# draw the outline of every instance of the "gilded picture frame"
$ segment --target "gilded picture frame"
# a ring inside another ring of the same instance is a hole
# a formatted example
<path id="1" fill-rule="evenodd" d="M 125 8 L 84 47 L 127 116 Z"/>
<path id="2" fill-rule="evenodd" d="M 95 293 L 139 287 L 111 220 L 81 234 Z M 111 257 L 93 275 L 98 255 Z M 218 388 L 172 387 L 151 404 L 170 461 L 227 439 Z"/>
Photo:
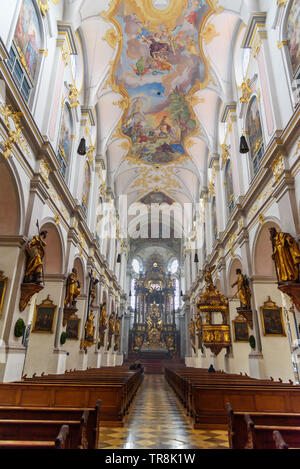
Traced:
<path id="1" fill-rule="evenodd" d="M 232 320 L 233 328 L 233 332 L 234 342 L 243 343 L 249 343 L 250 333 L 249 325 L 248 325 L 247 321 L 238 320 L 234 320 L 233 322 Z"/>
<path id="2" fill-rule="evenodd" d="M 1 317 L 4 302 L 6 291 L 8 279 L 9 278 L 5 277 L 3 271 L 0 271 L 0 315 Z"/>
<path id="3" fill-rule="evenodd" d="M 50 296 L 48 295 L 47 299 L 43 301 L 40 305 L 36 305 L 34 316 L 32 333 L 54 334 L 54 328 L 57 309 L 57 306 L 50 300 Z"/>
<path id="4" fill-rule="evenodd" d="M 285 337 L 286 335 L 283 318 L 282 308 L 277 305 L 272 301 L 270 297 L 268 299 L 260 309 L 261 315 L 262 324 L 263 332 L 264 336 L 277 337 Z"/>
<path id="5" fill-rule="evenodd" d="M 66 333 L 67 335 L 67 340 L 72 340 L 76 341 L 79 340 L 80 327 L 81 319 L 79 318 L 70 318 L 67 323 Z"/>

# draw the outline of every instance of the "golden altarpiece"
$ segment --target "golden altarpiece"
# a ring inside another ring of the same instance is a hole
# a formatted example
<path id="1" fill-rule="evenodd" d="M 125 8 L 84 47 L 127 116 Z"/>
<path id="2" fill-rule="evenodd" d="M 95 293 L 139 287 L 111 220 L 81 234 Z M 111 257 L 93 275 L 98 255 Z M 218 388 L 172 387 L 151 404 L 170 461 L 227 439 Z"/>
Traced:
<path id="1" fill-rule="evenodd" d="M 135 286 L 135 305 L 134 322 L 133 327 L 130 333 L 130 350 L 137 353 L 157 352 L 166 353 L 172 356 L 177 355 L 179 348 L 179 333 L 176 328 L 175 311 L 175 281 L 165 271 L 159 264 L 154 262 L 145 274 L 140 274 Z"/>

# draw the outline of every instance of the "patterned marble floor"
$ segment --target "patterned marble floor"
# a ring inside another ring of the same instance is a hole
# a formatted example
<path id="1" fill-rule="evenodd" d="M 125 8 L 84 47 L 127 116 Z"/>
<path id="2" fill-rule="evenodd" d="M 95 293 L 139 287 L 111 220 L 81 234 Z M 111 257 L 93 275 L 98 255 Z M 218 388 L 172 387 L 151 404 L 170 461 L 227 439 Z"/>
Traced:
<path id="1" fill-rule="evenodd" d="M 163 375 L 146 375 L 142 385 L 132 405 L 131 411 L 123 428 L 103 427 L 100 430 L 100 444 L 99 449 L 229 449 L 227 431 L 215 430 L 193 430 L 190 420 L 186 417 L 185 412 L 175 395 L 166 382 Z"/>

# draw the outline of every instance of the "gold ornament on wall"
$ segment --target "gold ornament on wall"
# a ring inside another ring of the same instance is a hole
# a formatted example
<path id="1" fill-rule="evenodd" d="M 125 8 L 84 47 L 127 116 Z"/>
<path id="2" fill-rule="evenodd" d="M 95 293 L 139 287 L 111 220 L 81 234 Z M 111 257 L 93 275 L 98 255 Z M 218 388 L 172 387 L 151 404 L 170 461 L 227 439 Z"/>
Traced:
<path id="1" fill-rule="evenodd" d="M 15 143 L 19 144 L 22 149 L 27 152 L 27 155 L 29 155 L 28 145 L 22 134 L 22 128 L 20 124 L 22 115 L 24 115 L 20 112 L 17 112 L 13 110 L 12 106 L 4 104 L 0 106 L 0 113 L 3 117 L 6 126 L 8 131 L 8 136 L 4 142 L 3 141 L 4 147 L 3 155 L 6 160 L 11 157 L 13 146 Z"/>
<path id="2" fill-rule="evenodd" d="M 246 79 L 241 85 L 242 93 L 241 99 L 240 97 L 240 102 L 243 103 L 247 104 L 250 100 L 251 94 L 252 94 L 252 90 L 250 84 L 250 79 Z"/>
<path id="3" fill-rule="evenodd" d="M 71 84 L 69 86 L 70 91 L 69 92 L 69 99 L 70 105 L 72 109 L 75 108 L 80 105 L 80 103 L 78 99 L 79 94 L 80 94 L 78 90 L 75 85 Z"/>

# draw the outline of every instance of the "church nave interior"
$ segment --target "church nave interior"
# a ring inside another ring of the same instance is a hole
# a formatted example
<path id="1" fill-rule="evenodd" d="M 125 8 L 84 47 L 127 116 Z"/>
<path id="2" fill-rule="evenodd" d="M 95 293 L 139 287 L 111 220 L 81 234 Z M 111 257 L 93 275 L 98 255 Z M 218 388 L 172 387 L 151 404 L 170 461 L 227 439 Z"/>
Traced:
<path id="1" fill-rule="evenodd" d="M 0 35 L 0 449 L 89 449 L 112 450 L 155 449 L 300 449 L 300 74 L 300 0 L 1 0 Z"/>

